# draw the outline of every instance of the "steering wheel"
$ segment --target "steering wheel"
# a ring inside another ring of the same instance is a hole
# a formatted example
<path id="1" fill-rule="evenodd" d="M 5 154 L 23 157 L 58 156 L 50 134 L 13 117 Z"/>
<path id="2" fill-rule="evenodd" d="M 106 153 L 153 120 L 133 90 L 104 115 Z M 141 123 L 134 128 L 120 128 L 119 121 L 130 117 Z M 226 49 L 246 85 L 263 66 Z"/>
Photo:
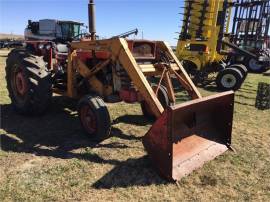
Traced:
<path id="1" fill-rule="evenodd" d="M 74 40 L 79 40 L 84 37 L 90 35 L 87 33 L 81 33 L 71 38 Z"/>

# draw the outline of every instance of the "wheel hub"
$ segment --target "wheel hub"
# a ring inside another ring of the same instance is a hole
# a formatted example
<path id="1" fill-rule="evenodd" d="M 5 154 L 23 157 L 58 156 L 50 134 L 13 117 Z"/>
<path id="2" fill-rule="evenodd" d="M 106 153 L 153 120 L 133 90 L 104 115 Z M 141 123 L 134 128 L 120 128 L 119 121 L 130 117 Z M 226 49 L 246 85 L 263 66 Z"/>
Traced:
<path id="1" fill-rule="evenodd" d="M 18 93 L 18 94 L 22 96 L 26 94 L 27 90 L 27 83 L 23 74 L 20 70 L 19 72 L 16 73 L 15 78 L 15 83 L 16 89 Z"/>
<path id="2" fill-rule="evenodd" d="M 89 134 L 93 134 L 97 130 L 96 125 L 96 120 L 95 116 L 93 112 L 89 106 L 83 106 L 80 111 L 80 115 L 81 121 L 85 129 L 86 129 Z"/>
<path id="3" fill-rule="evenodd" d="M 224 75 L 221 81 L 221 82 L 224 87 L 230 89 L 228 88 L 232 88 L 236 85 L 237 81 L 237 80 L 233 74 L 228 74 Z"/>

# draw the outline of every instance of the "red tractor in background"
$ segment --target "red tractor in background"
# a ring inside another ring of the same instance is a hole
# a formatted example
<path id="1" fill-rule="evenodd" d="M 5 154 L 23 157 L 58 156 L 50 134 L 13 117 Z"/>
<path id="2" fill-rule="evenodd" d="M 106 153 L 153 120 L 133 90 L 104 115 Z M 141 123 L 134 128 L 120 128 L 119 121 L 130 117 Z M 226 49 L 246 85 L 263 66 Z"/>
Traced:
<path id="1" fill-rule="evenodd" d="M 60 79 L 64 80 L 66 76 L 65 75 L 65 71 L 63 70 L 67 68 L 68 51 L 68 47 L 69 43 L 75 40 L 79 40 L 88 34 L 82 30 L 84 24 L 79 22 L 71 21 L 63 21 L 51 19 L 45 19 L 33 22 L 29 19 L 27 28 L 25 30 L 25 40 L 26 50 L 30 53 L 37 56 L 43 56 L 44 61 L 47 63 L 47 68 L 50 70 L 54 70 L 55 74 L 54 79 Z M 62 88 L 66 88 L 63 85 Z"/>

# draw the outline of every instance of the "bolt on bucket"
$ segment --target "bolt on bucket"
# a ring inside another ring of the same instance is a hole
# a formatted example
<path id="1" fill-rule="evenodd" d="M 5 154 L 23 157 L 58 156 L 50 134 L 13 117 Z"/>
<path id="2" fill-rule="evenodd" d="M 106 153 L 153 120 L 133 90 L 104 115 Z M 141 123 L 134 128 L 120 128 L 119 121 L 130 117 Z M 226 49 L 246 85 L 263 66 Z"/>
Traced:
<path id="1" fill-rule="evenodd" d="M 231 91 L 207 97 L 194 100 L 181 104 L 173 106 L 167 108 L 143 138 L 143 144 L 151 159 L 154 165 L 160 174 L 169 180 L 179 180 L 183 177 L 189 174 L 194 170 L 200 167 L 206 162 L 211 160 L 225 152 L 230 147 L 231 141 L 234 100 L 234 93 Z"/>

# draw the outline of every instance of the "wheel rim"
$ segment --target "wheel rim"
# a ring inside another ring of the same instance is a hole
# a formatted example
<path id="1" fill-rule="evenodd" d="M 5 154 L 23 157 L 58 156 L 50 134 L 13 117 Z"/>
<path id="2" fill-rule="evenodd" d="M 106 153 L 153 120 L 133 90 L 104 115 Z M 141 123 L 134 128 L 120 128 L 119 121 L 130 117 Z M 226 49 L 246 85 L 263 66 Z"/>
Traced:
<path id="1" fill-rule="evenodd" d="M 23 73 L 21 71 L 19 72 L 15 75 L 15 84 L 18 94 L 23 95 L 21 96 L 25 95 L 26 91 L 27 93 L 27 84 L 24 77 Z"/>
<path id="2" fill-rule="evenodd" d="M 232 88 L 236 85 L 237 81 L 236 77 L 232 74 L 227 74 L 223 76 L 221 80 L 222 85 L 226 88 L 228 89 Z"/>
<path id="3" fill-rule="evenodd" d="M 255 59 L 250 59 L 249 62 L 249 68 L 254 71 L 257 71 L 261 69 L 262 67 L 262 65 L 258 63 Z"/>
<path id="4" fill-rule="evenodd" d="M 22 68 L 18 67 L 14 70 L 12 78 L 12 85 L 15 96 L 18 97 L 22 98 L 26 95 L 28 90 L 28 86 L 27 81 L 24 74 L 22 70 Z"/>
<path id="5" fill-rule="evenodd" d="M 93 112 L 89 106 L 85 105 L 86 106 L 82 106 L 80 110 L 80 118 L 83 125 L 86 130 L 89 134 L 93 134 L 95 133 L 97 129 L 96 124 L 96 118 Z"/>

